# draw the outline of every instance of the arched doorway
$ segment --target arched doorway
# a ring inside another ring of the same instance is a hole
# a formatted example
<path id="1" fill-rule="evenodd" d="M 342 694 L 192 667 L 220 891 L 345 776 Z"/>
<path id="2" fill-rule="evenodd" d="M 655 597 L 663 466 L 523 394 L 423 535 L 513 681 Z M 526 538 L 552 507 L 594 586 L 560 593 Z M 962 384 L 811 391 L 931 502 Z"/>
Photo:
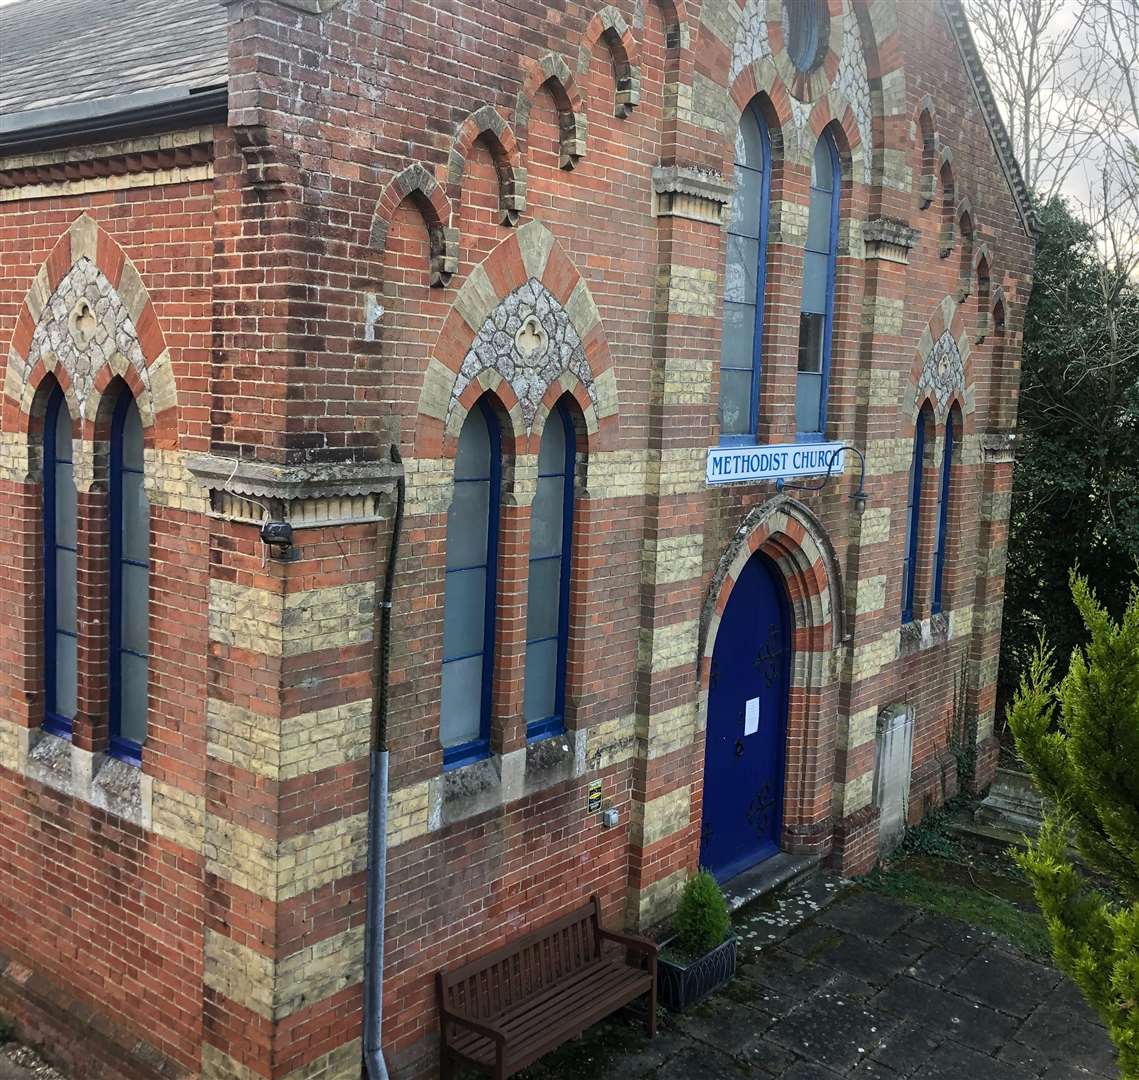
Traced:
<path id="1" fill-rule="evenodd" d="M 723 882 L 780 851 L 789 691 L 791 681 L 792 615 L 784 578 L 776 564 L 762 552 L 752 553 L 737 576 L 721 618 L 709 669 L 700 863 Z"/>

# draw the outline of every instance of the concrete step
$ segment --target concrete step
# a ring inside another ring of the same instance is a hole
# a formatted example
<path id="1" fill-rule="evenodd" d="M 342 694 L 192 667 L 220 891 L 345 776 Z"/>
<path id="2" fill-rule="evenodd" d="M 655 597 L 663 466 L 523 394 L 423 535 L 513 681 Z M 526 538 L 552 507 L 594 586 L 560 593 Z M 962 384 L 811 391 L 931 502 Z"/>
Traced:
<path id="1" fill-rule="evenodd" d="M 817 873 L 822 860 L 820 855 L 793 855 L 781 852 L 738 875 L 726 883 L 723 888 L 730 912 L 734 912 L 780 887 L 792 885 Z"/>

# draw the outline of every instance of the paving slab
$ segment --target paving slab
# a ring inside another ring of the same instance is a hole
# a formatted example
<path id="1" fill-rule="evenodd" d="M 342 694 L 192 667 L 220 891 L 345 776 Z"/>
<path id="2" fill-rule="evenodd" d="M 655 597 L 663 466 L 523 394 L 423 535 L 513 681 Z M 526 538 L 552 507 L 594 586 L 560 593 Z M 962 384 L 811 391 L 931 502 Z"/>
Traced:
<path id="1" fill-rule="evenodd" d="M 994 948 L 983 951 L 973 959 L 956 975 L 946 981 L 945 988 L 1005 1013 L 1025 1019 L 1037 1008 L 1060 981 L 1061 975 L 1057 970 Z"/>
<path id="2" fill-rule="evenodd" d="M 912 1076 L 911 1080 L 1036 1080 L 1036 1074 L 1017 1065 L 1000 1061 L 948 1040 L 931 1053 L 929 1058 Z"/>
<path id="3" fill-rule="evenodd" d="M 919 912 L 913 906 L 868 892 L 862 891 L 854 893 L 841 904 L 833 905 L 819 916 L 818 922 L 872 940 L 883 941 L 912 922 Z"/>
<path id="4" fill-rule="evenodd" d="M 858 999 L 849 996 L 820 991 L 800 1007 L 774 1023 L 768 1033 L 770 1040 L 808 1061 L 841 1072 L 847 1071 L 878 1049 L 898 1020 L 883 1013 L 866 1008 Z"/>
<path id="5" fill-rule="evenodd" d="M 1039 1052 L 1042 1057 L 1067 1067 L 1074 1067 L 1099 1076 L 1110 1076 L 1114 1067 L 1114 1056 L 1104 1037 L 1104 1031 L 1100 1026 L 1087 1022 L 1082 1011 L 1063 1004 L 1058 1005 L 1046 1002 L 1032 1014 L 1016 1034 L 1014 1041 Z"/>

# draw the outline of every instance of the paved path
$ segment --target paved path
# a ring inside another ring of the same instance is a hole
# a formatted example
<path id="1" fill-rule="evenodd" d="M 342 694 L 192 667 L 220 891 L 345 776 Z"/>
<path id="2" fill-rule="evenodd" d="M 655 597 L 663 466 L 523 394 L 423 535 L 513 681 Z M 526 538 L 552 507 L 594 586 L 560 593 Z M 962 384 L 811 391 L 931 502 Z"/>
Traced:
<path id="1" fill-rule="evenodd" d="M 759 1080 L 830 1080 L 849 1076 L 865 1080 L 1069 1080 L 1119 1077 L 1106 1033 L 1073 986 L 1055 969 L 1029 961 L 1000 939 L 967 924 L 862 890 L 839 891 L 832 880 L 819 879 L 781 899 L 777 910 L 758 912 L 736 922 L 743 948 L 738 978 L 731 986 L 692 1013 L 675 1019 L 651 1042 L 624 1021 L 615 1019 L 547 1061 L 531 1075 L 542 1080 L 733 1080 L 747 1076 Z"/>

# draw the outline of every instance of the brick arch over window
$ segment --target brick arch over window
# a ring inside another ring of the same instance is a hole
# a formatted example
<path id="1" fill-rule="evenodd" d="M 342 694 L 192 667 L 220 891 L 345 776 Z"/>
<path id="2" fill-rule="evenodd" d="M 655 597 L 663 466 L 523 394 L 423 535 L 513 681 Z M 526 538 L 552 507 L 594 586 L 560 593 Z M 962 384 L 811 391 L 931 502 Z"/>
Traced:
<path id="1" fill-rule="evenodd" d="M 939 254 L 943 259 L 950 255 L 955 244 L 956 234 L 955 210 L 956 206 L 956 192 L 952 151 L 946 146 L 942 146 L 939 151 L 938 160 L 938 176 L 941 189 L 942 204 L 941 209 L 941 228 L 939 240 Z"/>
<path id="2" fill-rule="evenodd" d="M 844 183 L 865 177 L 865 166 L 864 155 L 869 152 L 869 148 L 864 147 L 856 118 L 852 106 L 839 91 L 832 89 L 815 103 L 809 115 L 808 126 L 817 141 L 828 127 L 834 134 L 841 161 Z M 814 151 L 814 142 L 810 141 L 810 146 L 803 146 L 803 161 L 808 164 Z"/>
<path id="3" fill-rule="evenodd" d="M 937 128 L 937 115 L 935 106 L 931 96 L 927 94 L 919 104 L 916 120 L 912 128 L 917 157 L 917 192 L 919 209 L 927 209 L 935 199 L 938 179 L 937 172 L 937 165 L 940 148 L 940 138 Z"/>
<path id="4" fill-rule="evenodd" d="M 619 118 L 627 118 L 640 101 L 640 86 L 639 45 L 622 13 L 611 5 L 606 5 L 593 16 L 586 28 L 579 50 L 577 65 L 577 76 L 584 76 L 591 64 L 593 47 L 599 40 L 604 43 L 611 56 L 615 86 L 614 115 Z"/>
<path id="5" fill-rule="evenodd" d="M 618 421 L 618 403 L 614 366 L 599 313 L 584 279 L 549 231 L 539 221 L 530 221 L 508 237 L 467 277 L 441 329 L 429 360 L 418 404 L 415 457 L 426 458 L 451 455 L 465 415 L 484 390 L 493 389 L 508 412 L 522 452 L 536 452 L 541 428 L 537 417 L 565 392 L 571 393 L 582 412 L 590 438 L 596 449 L 612 448 Z M 548 323 L 539 322 L 537 335 L 546 334 L 549 319 L 561 333 L 571 361 L 558 368 L 556 361 L 527 372 L 488 362 L 483 346 L 504 332 L 492 319 L 498 311 L 522 323 L 533 309 L 542 311 Z"/>
<path id="6" fill-rule="evenodd" d="M 502 224 L 515 225 L 526 206 L 526 172 L 513 130 L 493 106 L 484 105 L 467 116 L 459 126 L 454 137 L 448 159 L 448 185 L 450 202 L 455 206 L 459 204 L 466 161 L 477 141 L 483 141 L 490 151 L 499 181 L 500 215 Z"/>
<path id="7" fill-rule="evenodd" d="M 102 387 L 118 374 L 131 385 L 152 445 L 166 450 L 177 446 L 177 396 L 170 355 L 151 298 L 134 263 L 113 238 L 85 213 L 75 220 L 40 267 L 20 307 L 10 345 L 4 387 L 3 430 L 26 435 L 38 387 L 49 372 L 58 380 L 77 416 L 83 416 L 83 437 L 90 438 L 92 420 Z"/>
<path id="8" fill-rule="evenodd" d="M 787 722 L 788 761 L 784 794 L 784 843 L 790 850 L 816 850 L 829 836 L 830 789 L 833 782 L 833 761 L 811 752 L 809 748 L 834 746 L 837 723 L 836 671 L 832 656 L 844 636 L 841 570 L 822 524 L 806 506 L 783 494 L 755 507 L 747 514 L 720 560 L 710 584 L 701 618 L 698 662 L 700 730 L 706 730 L 711 667 L 720 622 L 739 574 L 757 551 L 772 559 L 786 586 L 792 621 L 792 661 Z"/>
<path id="9" fill-rule="evenodd" d="M 410 199 L 422 216 L 429 236 L 431 284 L 437 287 L 447 286 L 459 266 L 458 230 L 451 227 L 451 203 L 445 191 L 432 174 L 421 164 L 413 163 L 392 177 L 377 201 L 370 230 L 370 245 L 378 251 L 384 251 L 391 223 L 397 210 L 405 199 Z"/>
<path id="10" fill-rule="evenodd" d="M 734 160 L 735 148 L 734 140 L 740 117 L 755 99 L 759 98 L 760 109 L 768 126 L 768 134 L 772 144 L 772 161 L 781 161 L 784 153 L 783 130 L 794 127 L 794 116 L 790 93 L 770 58 L 763 58 L 745 66 L 738 74 L 729 91 L 735 110 L 735 124 L 728 125 L 730 130 L 723 144 L 724 162 L 722 169 L 725 173 Z"/>
<path id="11" fill-rule="evenodd" d="M 952 296 L 946 296 L 937 307 L 920 337 L 912 359 L 907 395 L 899 422 L 899 438 L 911 438 L 922 405 L 928 400 L 933 409 L 937 426 L 941 427 L 954 403 L 959 404 L 963 419 L 961 435 L 973 435 L 975 422 L 975 375 L 971 339 L 966 320 L 966 309 Z"/>
<path id="12" fill-rule="evenodd" d="M 563 58 L 549 51 L 540 59 L 529 62 L 516 100 L 514 120 L 517 138 L 524 144 L 527 138 L 530 113 L 537 93 L 544 87 L 548 89 L 556 105 L 559 117 L 560 147 L 560 164 L 563 169 L 572 169 L 586 152 L 587 136 L 587 119 L 584 101 L 573 74 Z"/>

